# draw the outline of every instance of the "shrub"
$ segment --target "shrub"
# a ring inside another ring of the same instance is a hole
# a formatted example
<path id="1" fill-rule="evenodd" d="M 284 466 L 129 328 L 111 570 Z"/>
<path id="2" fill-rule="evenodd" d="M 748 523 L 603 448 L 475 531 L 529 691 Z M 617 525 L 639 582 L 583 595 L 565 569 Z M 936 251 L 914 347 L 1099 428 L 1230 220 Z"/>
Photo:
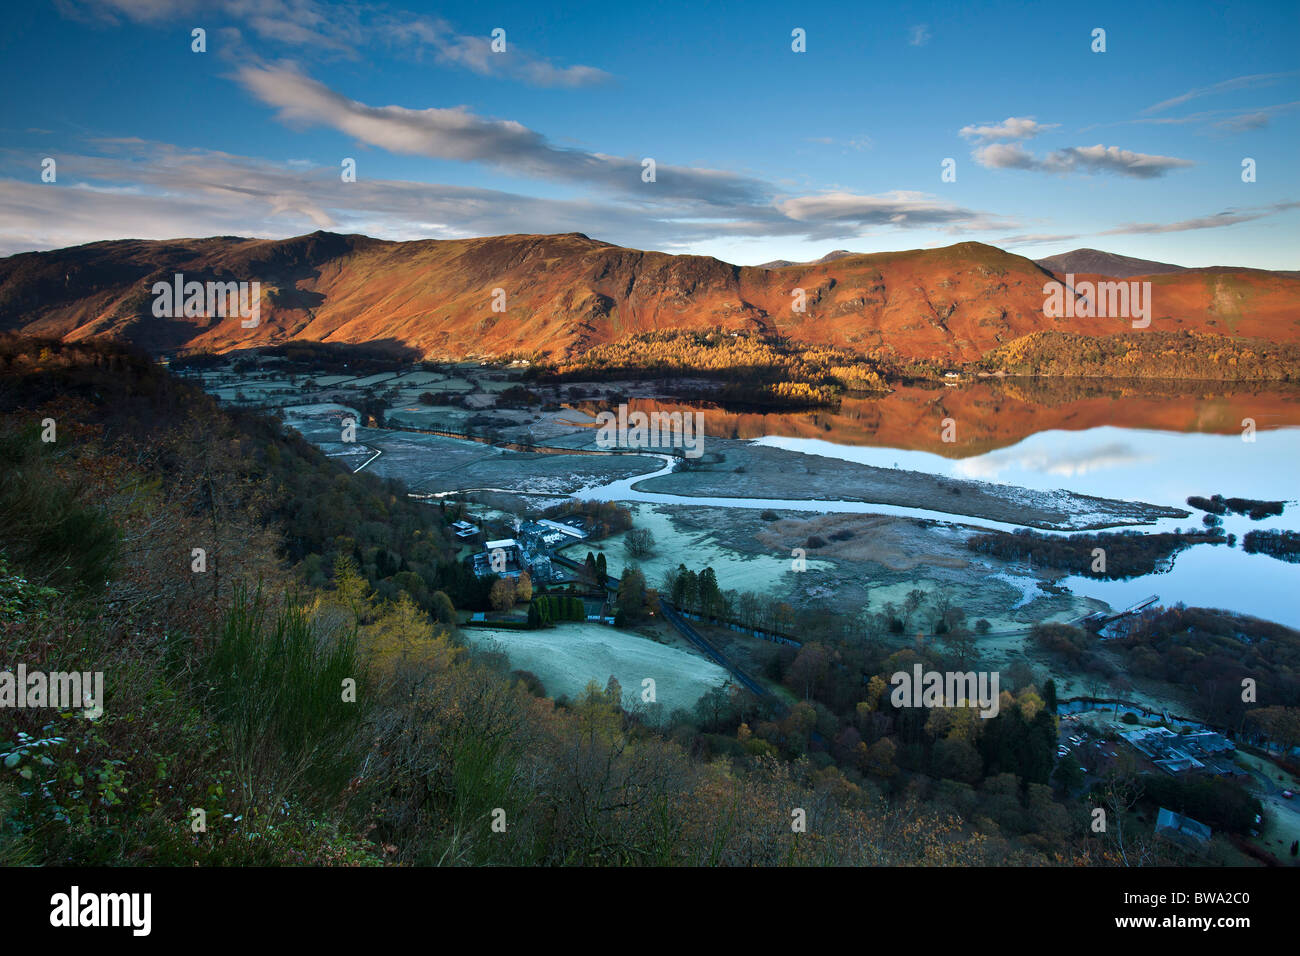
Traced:
<path id="1" fill-rule="evenodd" d="M 272 611 L 260 591 L 251 596 L 243 586 L 236 590 L 207 665 L 210 702 L 232 752 L 233 769 L 247 808 L 271 809 L 291 794 L 316 797 L 323 806 L 339 795 L 354 771 L 364 744 L 359 732 L 365 706 L 365 674 L 358 658 L 355 630 L 331 641 L 318 637 L 303 608 L 290 603 Z M 344 680 L 355 681 L 355 701 L 344 700 Z"/>

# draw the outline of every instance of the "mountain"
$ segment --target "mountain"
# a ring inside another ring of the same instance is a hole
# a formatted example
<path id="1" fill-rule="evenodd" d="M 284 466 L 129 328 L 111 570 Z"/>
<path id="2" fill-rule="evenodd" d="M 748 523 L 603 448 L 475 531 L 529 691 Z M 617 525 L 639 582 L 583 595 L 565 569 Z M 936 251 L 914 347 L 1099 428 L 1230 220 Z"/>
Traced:
<path id="1" fill-rule="evenodd" d="M 1077 275 L 1089 274 L 1118 278 L 1126 278 L 1186 271 L 1185 267 L 1115 254 L 1088 248 L 1083 248 L 1034 261 L 1041 267 L 1059 276 L 1069 273 Z"/>
<path id="2" fill-rule="evenodd" d="M 816 265 L 859 254 L 842 249 L 833 251 L 816 260 L 808 262 L 797 262 L 789 260 L 776 260 L 761 264 L 755 268 L 778 269 L 798 265 Z"/>
<path id="3" fill-rule="evenodd" d="M 1130 330 L 1126 319 L 1045 318 L 1043 285 L 1054 276 L 1026 258 L 980 243 L 966 242 L 943 248 L 840 256 L 829 261 L 772 269 L 732 265 L 710 257 L 638 251 L 573 234 L 398 242 L 318 232 L 284 240 L 225 237 L 155 241 L 121 240 L 0 258 L 0 329 L 79 340 L 104 336 L 125 339 L 158 353 L 192 349 L 227 351 L 294 340 L 395 343 L 414 348 L 428 358 L 453 359 L 525 354 L 569 355 L 646 330 L 715 328 L 779 334 L 796 342 L 845 346 L 864 352 L 877 349 L 897 357 L 969 361 L 1027 334 L 1047 330 L 1100 335 Z M 1300 340 L 1300 280 L 1269 272 L 1237 269 L 1182 271 L 1153 276 L 1153 329 L 1190 330 L 1291 342 Z M 261 311 L 258 327 L 245 330 L 237 317 L 155 318 L 152 287 L 179 272 L 189 281 L 260 281 Z"/>

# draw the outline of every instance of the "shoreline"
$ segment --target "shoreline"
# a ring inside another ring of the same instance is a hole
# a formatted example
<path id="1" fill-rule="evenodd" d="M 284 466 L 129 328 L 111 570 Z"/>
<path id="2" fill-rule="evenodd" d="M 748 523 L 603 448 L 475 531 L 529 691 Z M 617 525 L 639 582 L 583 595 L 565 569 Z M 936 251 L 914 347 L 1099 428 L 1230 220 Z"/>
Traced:
<path id="1" fill-rule="evenodd" d="M 1018 486 L 940 477 L 926 473 L 847 462 L 736 440 L 714 441 L 712 450 L 723 450 L 720 463 L 632 481 L 630 489 L 647 494 L 671 494 L 683 497 L 768 500 L 778 498 L 796 501 L 833 503 L 837 501 L 922 509 L 959 518 L 980 519 L 1054 532 L 1083 532 L 1153 524 L 1164 518 L 1181 520 L 1192 516 L 1188 510 L 1142 502 L 1129 502 L 1064 491 L 1039 491 Z"/>

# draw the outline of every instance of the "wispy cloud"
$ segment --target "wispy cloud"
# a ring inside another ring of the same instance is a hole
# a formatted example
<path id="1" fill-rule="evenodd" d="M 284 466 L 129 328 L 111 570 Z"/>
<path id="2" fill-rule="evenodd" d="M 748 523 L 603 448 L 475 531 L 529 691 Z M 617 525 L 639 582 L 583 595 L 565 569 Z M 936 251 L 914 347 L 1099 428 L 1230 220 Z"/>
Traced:
<path id="1" fill-rule="evenodd" d="M 66 246 L 116 237 L 161 238 L 209 235 L 280 237 L 321 229 L 361 233 L 387 239 L 448 238 L 509 233 L 584 232 L 599 239 L 640 248 L 674 248 L 719 238 L 789 237 L 841 242 L 859 238 L 866 227 L 906 229 L 938 227 L 957 232 L 1014 227 L 1014 223 L 920 193 L 894 192 L 872 196 L 840 193 L 737 200 L 727 205 L 669 193 L 603 194 L 573 198 L 541 198 L 510 191 L 369 178 L 363 164 L 356 182 L 341 184 L 339 167 L 274 162 L 217 151 L 181 148 L 170 144 L 126 138 L 94 141 L 92 151 L 60 153 L 60 183 L 43 184 L 33 179 L 0 179 L 0 254 Z M 0 167 L 32 168 L 32 157 L 22 150 L 0 150 Z"/>
<path id="2" fill-rule="evenodd" d="M 1271 85 L 1284 79 L 1300 75 L 1300 70 L 1276 73 L 1248 75 L 1241 76 L 1203 87 L 1195 88 L 1184 93 L 1157 103 L 1143 110 L 1144 114 L 1148 115 L 1160 112 L 1195 99 L 1216 94 Z"/>
<path id="3" fill-rule="evenodd" d="M 1092 124 L 1081 129 L 1080 133 L 1102 128 L 1132 125 L 1188 126 L 1203 126 L 1206 130 L 1227 133 L 1242 132 L 1267 127 L 1276 115 L 1300 108 L 1300 100 L 1268 105 L 1267 106 L 1210 110 L 1204 110 L 1182 116 L 1152 116 L 1101 124 Z"/>
<path id="4" fill-rule="evenodd" d="M 1079 234 L 1022 234 L 1020 235 L 1009 236 L 996 240 L 995 244 L 1004 248 L 1022 245 L 1064 242 L 1080 238 Z"/>
<path id="5" fill-rule="evenodd" d="M 909 45 L 917 47 L 925 45 L 931 38 L 931 32 L 928 24 L 918 24 L 909 28 L 908 33 L 908 41 Z"/>
<path id="6" fill-rule="evenodd" d="M 1229 209 L 1219 213 L 1170 223 L 1127 223 L 1103 232 L 1098 235 L 1162 234 L 1224 227 L 1260 219 L 1294 209 L 1300 208 L 1300 202 L 1288 201 L 1257 207 L 1247 207 L 1241 210 Z"/>
<path id="7" fill-rule="evenodd" d="M 603 83 L 611 78 L 606 71 L 587 65 L 561 66 L 532 54 L 511 40 L 508 28 L 503 52 L 493 52 L 490 37 L 463 34 L 442 18 L 367 4 L 327 4 L 319 0 L 225 0 L 216 11 L 211 0 L 57 0 L 60 10 L 67 16 L 113 25 L 125 21 L 154 26 L 180 21 L 193 22 L 197 16 L 209 18 L 216 14 L 238 24 L 240 29 L 223 34 L 238 46 L 244 30 L 261 41 L 293 48 L 299 57 L 328 55 L 359 58 L 363 50 L 376 46 L 419 60 L 428 57 L 442 65 L 466 69 L 482 76 L 498 76 L 544 87 L 579 87 Z"/>
<path id="8" fill-rule="evenodd" d="M 845 139 L 840 139 L 828 136 L 807 137 L 805 141 L 822 145 L 843 147 L 845 151 L 851 150 L 856 151 L 868 151 L 874 147 L 874 141 L 870 136 L 860 135 Z"/>
<path id="9" fill-rule="evenodd" d="M 1055 151 L 1041 158 L 1035 156 L 1017 144 L 991 144 L 976 149 L 971 156 L 981 166 L 994 169 L 1015 169 L 1060 174 L 1082 174 L 1109 173 L 1133 178 L 1148 179 L 1160 177 L 1172 170 L 1195 165 L 1191 160 L 1135 152 L 1112 146 L 1099 145 L 1082 147 L 1069 147 Z"/>
<path id="10" fill-rule="evenodd" d="M 778 209 L 792 220 L 818 222 L 850 222 L 861 225 L 890 225 L 911 227 L 960 224 L 969 229 L 991 228 L 998 218 L 959 207 L 926 194 L 909 191 L 893 191 L 877 195 L 862 195 L 843 192 L 829 192 L 781 200 L 776 204 Z"/>
<path id="11" fill-rule="evenodd" d="M 982 143 L 987 143 L 999 140 L 1022 140 L 1031 138 L 1047 130 L 1058 128 L 1060 124 L 1041 124 L 1035 121 L 1033 117 L 1010 117 L 998 123 L 965 126 L 958 132 L 961 136 Z"/>
<path id="12" fill-rule="evenodd" d="M 413 109 L 397 106 L 371 106 L 348 98 L 289 66 L 245 66 L 236 73 L 237 80 L 262 102 L 277 109 L 279 120 L 293 126 L 324 126 L 338 130 L 357 141 L 395 153 L 466 162 L 483 163 L 532 178 L 600 186 L 652 199 L 655 193 L 717 203 L 752 202 L 771 192 L 765 183 L 725 172 L 656 163 L 655 182 L 644 183 L 642 160 L 554 146 L 541 134 L 515 121 L 485 119 L 462 107 Z"/>

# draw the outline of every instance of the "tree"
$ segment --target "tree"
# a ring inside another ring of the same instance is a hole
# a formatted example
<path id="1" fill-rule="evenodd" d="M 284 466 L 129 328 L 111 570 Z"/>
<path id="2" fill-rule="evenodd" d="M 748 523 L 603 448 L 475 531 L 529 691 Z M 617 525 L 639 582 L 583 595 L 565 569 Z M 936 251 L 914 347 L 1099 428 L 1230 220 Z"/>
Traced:
<path id="1" fill-rule="evenodd" d="M 898 772 L 894 762 L 897 750 L 897 746 L 891 738 L 883 737 L 865 750 L 860 759 L 863 770 L 881 777 L 892 777 Z"/>
<path id="2" fill-rule="evenodd" d="M 911 589 L 905 597 L 903 609 L 904 613 L 903 622 L 903 630 L 907 630 L 910 624 L 911 618 L 925 601 L 926 595 L 924 591 L 920 589 Z"/>
<path id="3" fill-rule="evenodd" d="M 938 777 L 974 784 L 980 780 L 983 772 L 982 760 L 977 750 L 964 740 L 946 738 L 936 743 L 933 752 L 933 773 Z"/>
<path id="4" fill-rule="evenodd" d="M 689 611 L 698 610 L 699 598 L 698 575 L 693 571 L 687 569 L 681 576 L 681 592 L 679 600 L 673 602 Z"/>
<path id="5" fill-rule="evenodd" d="M 515 582 L 515 599 L 520 602 L 530 602 L 533 594 L 533 588 L 530 577 L 527 572 L 521 572 Z"/>
<path id="6" fill-rule="evenodd" d="M 431 607 L 431 614 L 437 623 L 448 624 L 456 623 L 457 618 L 455 608 L 447 594 L 440 590 L 433 593 L 430 601 Z"/>
<path id="7" fill-rule="evenodd" d="M 489 597 L 490 604 L 494 610 L 503 611 L 510 609 L 515 604 L 515 583 L 513 579 L 507 578 L 500 578 L 492 586 Z"/>
<path id="8" fill-rule="evenodd" d="M 1286 751 L 1300 744 L 1300 708 L 1274 705 L 1253 710 L 1247 719 L 1273 742 L 1279 745 Z"/>
<path id="9" fill-rule="evenodd" d="M 812 697 L 829 675 L 830 663 L 830 654 L 824 645 L 815 642 L 802 645 L 787 674 L 787 682 L 791 688 L 800 691 L 805 699 Z"/>
<path id="10" fill-rule="evenodd" d="M 706 566 L 700 573 L 698 579 L 698 598 L 700 611 L 706 618 L 717 616 L 722 612 L 722 597 L 715 573 L 712 568 Z"/>
<path id="11" fill-rule="evenodd" d="M 529 618 L 529 624 L 533 627 L 544 627 L 552 624 L 551 604 L 546 596 L 538 596 L 530 603 Z"/>
<path id="12" fill-rule="evenodd" d="M 603 551 L 596 556 L 597 582 L 601 587 L 605 586 L 608 573 L 606 561 L 606 557 Z"/>
<path id="13" fill-rule="evenodd" d="M 635 566 L 629 566 L 623 572 L 618 592 L 618 605 L 631 621 L 639 618 L 643 612 L 646 595 L 646 583 L 643 573 Z"/>
<path id="14" fill-rule="evenodd" d="M 596 558 L 592 551 L 588 551 L 585 560 L 583 573 L 586 579 L 594 584 L 602 584 Z"/>
<path id="15" fill-rule="evenodd" d="M 1085 783 L 1085 772 L 1072 752 L 1064 756 L 1058 763 L 1051 777 L 1060 785 L 1067 795 L 1076 790 Z"/>
<path id="16" fill-rule="evenodd" d="M 962 625 L 958 624 L 946 632 L 941 639 L 950 653 L 957 657 L 959 669 L 965 669 L 967 662 L 975 657 L 976 643 L 973 633 Z"/>
<path id="17" fill-rule="evenodd" d="M 626 533 L 624 540 L 624 548 L 630 556 L 640 559 L 648 556 L 654 552 L 655 542 L 652 532 L 648 529 L 642 528 L 633 528 Z"/>
<path id="18" fill-rule="evenodd" d="M 1049 678 L 1044 685 L 1043 694 L 1043 698 L 1044 704 L 1050 714 L 1056 715 L 1058 704 L 1057 692 L 1054 679 Z"/>

